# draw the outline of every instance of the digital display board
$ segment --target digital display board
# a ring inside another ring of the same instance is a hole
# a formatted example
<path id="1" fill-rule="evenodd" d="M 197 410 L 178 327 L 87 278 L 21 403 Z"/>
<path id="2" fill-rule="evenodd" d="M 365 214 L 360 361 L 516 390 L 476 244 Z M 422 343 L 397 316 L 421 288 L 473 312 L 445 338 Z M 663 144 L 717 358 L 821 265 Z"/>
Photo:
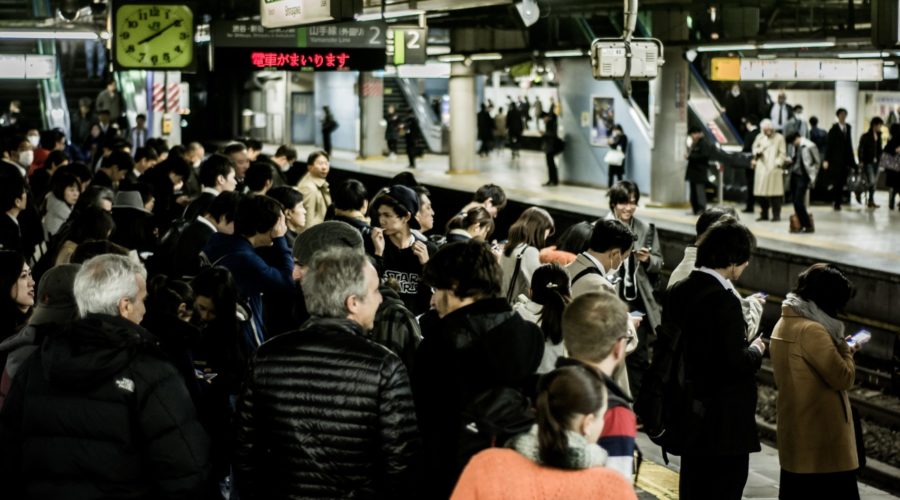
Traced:
<path id="1" fill-rule="evenodd" d="M 710 61 L 710 79 L 715 81 L 883 81 L 883 61 L 879 59 L 846 59 L 832 58 L 824 59 L 802 58 L 760 59 L 751 58 L 717 57 Z"/>
<path id="2" fill-rule="evenodd" d="M 341 49 L 289 48 L 266 48 L 262 49 L 248 48 L 216 49 L 216 59 L 228 61 L 228 67 L 247 67 L 257 70 L 307 71 L 311 72 L 326 71 L 371 71 L 384 69 L 386 62 L 385 50 L 350 48 Z"/>

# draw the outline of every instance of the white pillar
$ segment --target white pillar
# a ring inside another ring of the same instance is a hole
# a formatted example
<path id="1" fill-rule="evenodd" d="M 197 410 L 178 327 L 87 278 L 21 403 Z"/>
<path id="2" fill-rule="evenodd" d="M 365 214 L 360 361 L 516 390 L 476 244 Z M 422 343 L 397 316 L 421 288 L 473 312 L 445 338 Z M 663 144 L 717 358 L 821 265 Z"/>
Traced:
<path id="1" fill-rule="evenodd" d="M 865 117 L 861 117 L 858 112 L 859 83 L 848 81 L 835 81 L 835 104 L 834 108 L 835 112 L 839 108 L 847 109 L 848 115 L 845 123 L 851 124 L 855 129 L 854 133 L 857 137 L 867 128 L 865 125 Z M 834 119 L 830 120 L 822 120 L 826 125 L 832 122 Z"/>
<path id="2" fill-rule="evenodd" d="M 384 120 L 383 97 L 384 84 L 382 77 L 377 77 L 371 72 L 361 72 L 359 89 L 361 114 L 360 139 L 360 158 L 381 157 L 386 147 L 385 140 L 385 127 L 380 123 Z"/>
<path id="3" fill-rule="evenodd" d="M 688 67 L 682 56 L 682 47 L 675 46 L 664 50 L 665 63 L 652 87 L 658 92 L 653 101 L 659 104 L 658 114 L 652 122 L 654 126 L 654 146 L 651 167 L 651 197 L 656 203 L 671 204 L 680 204 L 686 201 L 684 176 L 686 168 L 685 158 L 687 129 Z"/>
<path id="4" fill-rule="evenodd" d="M 450 121 L 449 138 L 449 170 L 451 173 L 473 170 L 475 165 L 476 137 L 477 128 L 476 121 L 476 92 L 474 70 L 462 63 L 452 63 L 449 84 Z"/>

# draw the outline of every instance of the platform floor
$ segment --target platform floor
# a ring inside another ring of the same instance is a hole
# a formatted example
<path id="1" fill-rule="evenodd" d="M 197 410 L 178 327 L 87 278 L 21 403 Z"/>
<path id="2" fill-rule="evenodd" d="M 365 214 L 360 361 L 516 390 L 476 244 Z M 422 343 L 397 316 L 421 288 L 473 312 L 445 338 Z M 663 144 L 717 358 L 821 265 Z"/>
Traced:
<path id="1" fill-rule="evenodd" d="M 637 442 L 644 456 L 644 460 L 638 480 L 639 496 L 641 500 L 658 498 L 659 499 L 674 500 L 678 498 L 678 471 L 680 467 L 680 458 L 671 456 L 669 465 L 665 466 L 658 446 L 652 443 L 645 434 L 639 432 Z M 743 499 L 777 499 L 780 469 L 777 449 L 763 444 L 761 452 L 750 454 L 750 471 L 743 495 Z M 860 500 L 884 500 L 897 498 L 895 496 L 863 483 L 859 483 Z"/>
<path id="2" fill-rule="evenodd" d="M 876 201 L 882 208 L 868 209 L 854 203 L 840 212 L 833 211 L 830 206 L 814 206 L 810 208 L 816 222 L 816 234 L 790 234 L 787 219 L 793 211 L 792 206 L 784 206 L 782 222 L 755 222 L 756 215 L 740 213 L 742 220 L 757 236 L 760 247 L 893 274 L 900 274 L 900 210 L 887 210 L 887 192 L 876 192 Z M 484 158 L 477 157 L 471 173 L 448 174 L 448 156 L 428 154 L 418 160 L 414 173 L 421 183 L 472 192 L 485 182 L 502 185 L 510 198 L 520 201 L 599 217 L 608 212 L 604 189 L 564 185 L 553 187 L 541 186 L 547 180 L 544 156 L 538 152 L 523 151 L 519 159 L 512 159 L 508 149 Z M 664 229 L 693 233 L 696 218 L 690 214 L 688 205 L 673 208 L 661 206 L 645 196 L 641 201 L 638 216 Z M 407 169 L 406 157 L 358 160 L 355 152 L 335 151 L 332 163 L 342 170 L 354 170 L 389 178 Z M 301 145 L 297 147 L 302 159 L 315 147 Z M 598 182 L 605 182 L 605 176 L 598 171 Z M 456 209 L 456 207 L 436 207 L 436 210 Z"/>

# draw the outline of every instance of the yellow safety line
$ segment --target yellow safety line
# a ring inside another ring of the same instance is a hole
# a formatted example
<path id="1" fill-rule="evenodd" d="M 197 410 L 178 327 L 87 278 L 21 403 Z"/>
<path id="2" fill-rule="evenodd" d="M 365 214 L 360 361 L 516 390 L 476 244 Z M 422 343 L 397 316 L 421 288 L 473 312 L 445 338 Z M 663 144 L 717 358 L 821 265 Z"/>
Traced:
<path id="1" fill-rule="evenodd" d="M 671 500 L 676 500 L 680 497 L 678 496 L 679 474 L 661 465 L 651 462 L 645 458 L 641 464 L 637 484 L 639 488 L 653 495 L 658 499 Z"/>

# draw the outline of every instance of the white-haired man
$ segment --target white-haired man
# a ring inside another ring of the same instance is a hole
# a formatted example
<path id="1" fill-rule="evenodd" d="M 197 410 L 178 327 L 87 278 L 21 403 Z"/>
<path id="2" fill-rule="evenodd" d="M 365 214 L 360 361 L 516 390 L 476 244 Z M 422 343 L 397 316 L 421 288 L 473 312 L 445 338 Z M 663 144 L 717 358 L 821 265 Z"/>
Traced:
<path id="1" fill-rule="evenodd" d="M 419 442 L 415 411 L 407 371 L 398 356 L 364 337 L 373 327 L 380 301 L 378 274 L 360 249 L 332 248 L 316 251 L 301 280 L 307 308 L 313 317 L 299 330 L 274 337 L 258 348 L 237 406 L 237 446 L 234 463 L 235 482 L 242 500 L 309 498 L 417 498 L 413 487 Z"/>
<path id="2" fill-rule="evenodd" d="M 781 208 L 784 192 L 783 169 L 788 163 L 785 140 L 783 136 L 777 132 L 771 120 L 765 119 L 760 122 L 761 133 L 756 138 L 752 146 L 753 159 L 750 166 L 755 169 L 754 182 L 754 195 L 761 207 L 761 213 L 757 221 L 769 221 L 769 208 L 772 208 L 772 222 L 780 221 Z"/>
<path id="3" fill-rule="evenodd" d="M 207 475 L 209 443 L 180 374 L 156 348 L 152 335 L 138 325 L 145 313 L 146 270 L 125 257 L 106 254 L 86 261 L 75 277 L 74 293 L 81 318 L 56 334 L 49 335 L 47 341 L 18 372 L 0 415 L 0 478 L 7 498 L 33 498 L 56 499 L 79 498 L 187 499 L 199 497 Z"/>

